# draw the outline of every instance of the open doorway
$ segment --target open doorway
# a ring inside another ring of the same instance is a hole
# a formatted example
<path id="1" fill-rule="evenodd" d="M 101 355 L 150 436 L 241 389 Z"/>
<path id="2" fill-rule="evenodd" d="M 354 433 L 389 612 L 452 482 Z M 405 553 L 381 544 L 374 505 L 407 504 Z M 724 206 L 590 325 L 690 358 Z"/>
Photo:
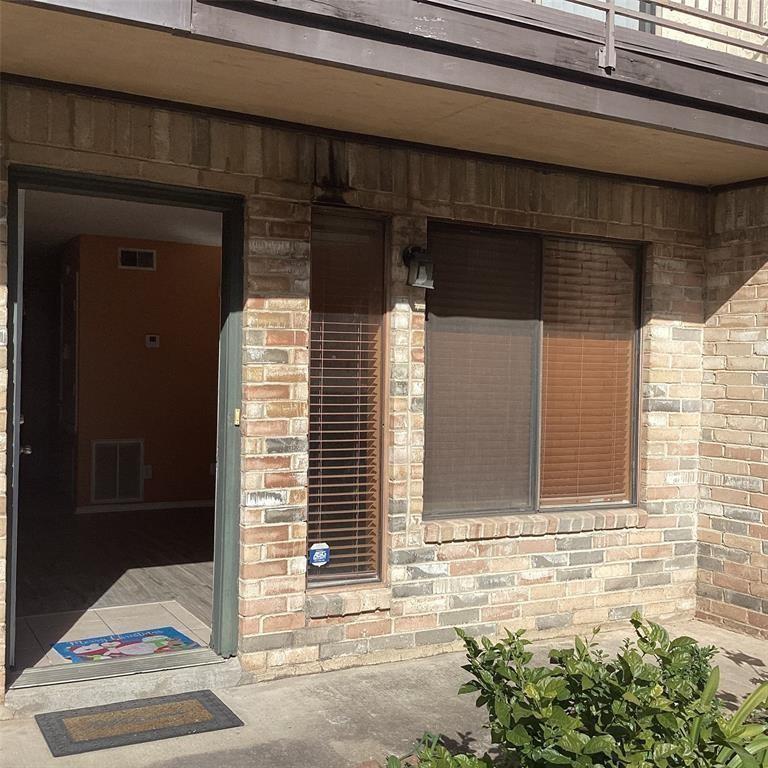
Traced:
<path id="1" fill-rule="evenodd" d="M 14 330 L 15 472 L 12 519 L 14 635 L 13 670 L 26 680 L 73 679 L 66 669 L 119 672 L 119 665 L 150 661 L 152 669 L 207 648 L 231 656 L 233 628 L 222 626 L 222 593 L 234 594 L 234 585 L 223 583 L 227 534 L 239 500 L 226 490 L 222 455 L 233 455 L 228 423 L 221 423 L 236 390 L 224 336 L 233 336 L 232 285 L 222 285 L 238 271 L 226 263 L 223 233 L 233 222 L 227 211 L 71 192 L 54 188 L 24 190 L 23 216 L 18 216 L 17 306 L 21 308 Z"/>

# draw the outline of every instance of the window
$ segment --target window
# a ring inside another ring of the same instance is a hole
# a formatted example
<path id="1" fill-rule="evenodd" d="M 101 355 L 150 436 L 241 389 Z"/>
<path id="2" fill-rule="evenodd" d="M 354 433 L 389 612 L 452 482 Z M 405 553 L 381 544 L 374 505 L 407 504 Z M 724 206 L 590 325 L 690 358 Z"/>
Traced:
<path id="1" fill-rule="evenodd" d="M 429 230 L 429 250 L 434 262 L 435 289 L 427 292 L 425 465 L 424 510 L 426 516 L 525 511 L 546 507 L 629 503 L 634 499 L 632 479 L 635 401 L 638 251 L 635 247 L 437 224 Z"/>
<path id="2" fill-rule="evenodd" d="M 538 354 L 540 243 L 535 237 L 469 231 L 451 226 L 430 229 L 429 248 L 434 258 L 435 289 L 427 291 L 428 309 L 426 356 L 426 379 L 425 472 L 425 513 L 474 513 L 530 509 L 533 503 L 533 464 L 530 450 L 535 442 L 535 373 Z"/>
<path id="3" fill-rule="evenodd" d="M 382 326 L 384 307 L 384 225 L 378 220 L 322 211 L 313 215 L 311 251 L 310 418 L 308 531 L 308 546 L 324 542 L 330 546 L 330 563 L 319 567 L 309 565 L 309 582 L 377 578 L 379 565 Z"/>
<path id="4" fill-rule="evenodd" d="M 636 250 L 631 247 L 565 240 L 546 240 L 544 244 L 542 398 L 541 505 L 556 506 L 631 501 L 631 484 L 636 311 L 635 294 Z"/>

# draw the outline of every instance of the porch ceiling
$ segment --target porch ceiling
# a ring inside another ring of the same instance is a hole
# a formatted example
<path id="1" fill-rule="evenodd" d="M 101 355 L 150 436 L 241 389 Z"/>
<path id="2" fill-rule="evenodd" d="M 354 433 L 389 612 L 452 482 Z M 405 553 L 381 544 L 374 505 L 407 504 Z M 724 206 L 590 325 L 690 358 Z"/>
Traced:
<path id="1" fill-rule="evenodd" d="M 471 92 L 454 90 L 215 43 L 167 32 L 36 7 L 3 2 L 0 6 L 0 62 L 4 72 L 222 109 L 325 128 L 600 171 L 701 185 L 715 185 L 768 176 L 768 148 L 754 147 L 570 112 Z"/>

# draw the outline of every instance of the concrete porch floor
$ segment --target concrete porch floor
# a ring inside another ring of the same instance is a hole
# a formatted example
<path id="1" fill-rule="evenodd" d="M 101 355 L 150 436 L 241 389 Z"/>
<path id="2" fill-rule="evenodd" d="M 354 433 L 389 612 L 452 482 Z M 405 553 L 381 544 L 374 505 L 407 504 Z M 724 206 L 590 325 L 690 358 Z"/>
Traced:
<path id="1" fill-rule="evenodd" d="M 439 732 L 453 745 L 482 751 L 484 745 L 483 710 L 475 709 L 473 696 L 456 696 L 456 691 L 467 675 L 460 667 L 464 654 L 452 653 L 425 659 L 372 666 L 218 690 L 214 691 L 245 723 L 245 727 L 55 759 L 51 757 L 33 718 L 16 718 L 0 722 L 0 767 L 5 768 L 69 768 L 101 768 L 107 763 L 113 768 L 350 768 L 372 758 L 383 763 L 387 754 L 407 754 L 424 731 Z M 717 661 L 722 671 L 722 694 L 728 701 L 737 702 L 759 682 L 768 679 L 768 643 L 695 621 L 677 621 L 664 624 L 673 636 L 687 634 L 704 643 L 716 644 L 722 649 Z M 628 631 L 603 632 L 601 646 L 614 652 Z M 559 641 L 545 641 L 534 646 L 541 658 Z"/>

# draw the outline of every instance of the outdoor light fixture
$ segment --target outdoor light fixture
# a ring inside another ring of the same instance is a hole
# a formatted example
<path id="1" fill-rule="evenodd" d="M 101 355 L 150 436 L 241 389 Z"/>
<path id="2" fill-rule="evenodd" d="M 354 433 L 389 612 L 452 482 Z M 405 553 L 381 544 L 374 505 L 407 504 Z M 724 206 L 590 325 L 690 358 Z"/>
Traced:
<path id="1" fill-rule="evenodd" d="M 418 287 L 428 289 L 434 289 L 433 270 L 433 264 L 425 248 L 418 246 L 408 246 L 403 251 L 402 255 L 404 263 L 408 268 L 408 273 L 407 284 L 414 287 Z"/>

